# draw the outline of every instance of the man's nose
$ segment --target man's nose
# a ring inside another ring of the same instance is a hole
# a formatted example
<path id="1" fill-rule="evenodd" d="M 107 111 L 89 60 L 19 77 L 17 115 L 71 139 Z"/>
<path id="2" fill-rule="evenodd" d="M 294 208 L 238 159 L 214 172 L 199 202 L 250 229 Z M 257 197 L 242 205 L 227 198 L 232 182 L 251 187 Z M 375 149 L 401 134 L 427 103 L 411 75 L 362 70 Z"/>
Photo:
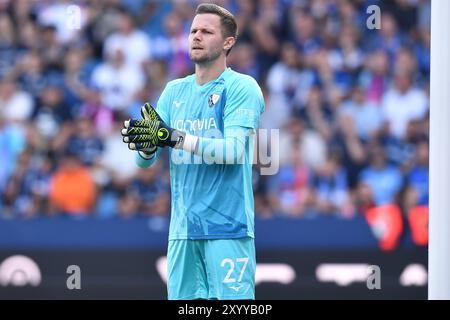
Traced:
<path id="1" fill-rule="evenodd" d="M 201 39 L 201 31 L 199 30 L 197 31 L 193 34 L 193 40 L 195 40 L 200 41 Z"/>

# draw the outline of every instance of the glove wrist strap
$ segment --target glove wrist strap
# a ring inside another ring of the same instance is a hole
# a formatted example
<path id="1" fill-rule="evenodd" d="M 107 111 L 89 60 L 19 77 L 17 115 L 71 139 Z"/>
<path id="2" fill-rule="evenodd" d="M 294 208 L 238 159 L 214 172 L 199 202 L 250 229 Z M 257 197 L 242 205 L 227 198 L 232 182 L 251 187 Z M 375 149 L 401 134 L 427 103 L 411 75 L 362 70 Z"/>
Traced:
<path id="1" fill-rule="evenodd" d="M 186 133 L 178 130 L 173 130 L 171 133 L 171 141 L 170 146 L 176 149 L 183 149 L 183 146 L 185 142 Z"/>
<path id="2" fill-rule="evenodd" d="M 187 134 L 185 134 L 184 141 L 182 147 L 180 148 L 189 153 L 196 153 L 198 146 L 199 137 L 193 135 Z"/>
<path id="3" fill-rule="evenodd" d="M 138 151 L 139 156 L 146 160 L 148 160 L 152 159 L 157 149 L 155 146 L 155 150 L 151 152 Z"/>

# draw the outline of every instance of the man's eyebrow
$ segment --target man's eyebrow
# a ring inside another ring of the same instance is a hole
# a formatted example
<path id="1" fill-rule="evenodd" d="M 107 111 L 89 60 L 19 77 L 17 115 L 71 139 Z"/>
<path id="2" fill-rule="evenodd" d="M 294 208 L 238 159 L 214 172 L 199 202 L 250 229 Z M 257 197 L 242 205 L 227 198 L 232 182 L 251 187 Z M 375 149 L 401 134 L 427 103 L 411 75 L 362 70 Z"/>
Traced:
<path id="1" fill-rule="evenodd" d="M 213 32 L 214 30 L 214 28 L 208 27 L 195 27 L 191 28 L 191 31 L 203 30 L 204 31 L 209 31 Z"/>

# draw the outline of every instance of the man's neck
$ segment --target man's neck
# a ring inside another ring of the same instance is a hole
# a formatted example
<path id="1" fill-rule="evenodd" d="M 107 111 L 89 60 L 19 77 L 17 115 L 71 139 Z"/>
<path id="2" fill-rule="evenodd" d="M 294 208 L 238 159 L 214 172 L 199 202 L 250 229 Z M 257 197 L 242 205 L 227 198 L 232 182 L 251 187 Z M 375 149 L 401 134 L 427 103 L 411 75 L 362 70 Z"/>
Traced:
<path id="1" fill-rule="evenodd" d="M 216 79 L 223 73 L 227 66 L 226 65 L 226 60 L 222 60 L 218 59 L 211 64 L 196 64 L 195 67 L 196 80 L 197 84 L 202 85 L 208 82 Z"/>

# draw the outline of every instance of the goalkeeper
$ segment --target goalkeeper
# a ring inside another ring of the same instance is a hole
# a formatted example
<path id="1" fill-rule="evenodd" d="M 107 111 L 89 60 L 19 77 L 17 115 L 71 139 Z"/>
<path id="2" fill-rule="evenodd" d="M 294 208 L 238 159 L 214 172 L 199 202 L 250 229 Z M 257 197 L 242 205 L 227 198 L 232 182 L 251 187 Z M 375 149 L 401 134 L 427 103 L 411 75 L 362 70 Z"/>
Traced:
<path id="1" fill-rule="evenodd" d="M 264 105 L 261 89 L 253 78 L 236 72 L 226 66 L 226 57 L 235 43 L 237 36 L 237 26 L 233 15 L 226 10 L 214 4 L 199 4 L 192 24 L 189 37 L 189 57 L 195 64 L 195 74 L 169 82 L 158 100 L 156 111 L 148 103 L 143 106 L 141 112 L 143 119 L 131 119 L 125 122 L 122 130 L 123 140 L 129 148 L 136 151 L 136 162 L 141 167 L 150 167 L 156 160 L 163 147 L 170 147 L 171 203 L 171 214 L 168 250 L 168 299 L 255 299 L 255 291 L 254 204 L 252 186 L 252 165 L 255 134 Z"/>

